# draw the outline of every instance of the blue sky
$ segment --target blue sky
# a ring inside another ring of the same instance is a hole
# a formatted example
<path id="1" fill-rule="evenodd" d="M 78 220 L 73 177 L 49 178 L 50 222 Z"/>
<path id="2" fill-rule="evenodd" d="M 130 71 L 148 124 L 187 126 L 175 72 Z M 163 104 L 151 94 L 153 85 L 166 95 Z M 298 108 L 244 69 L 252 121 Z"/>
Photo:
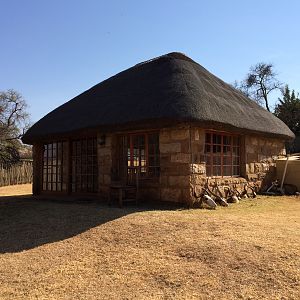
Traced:
<path id="1" fill-rule="evenodd" d="M 141 61 L 173 51 L 183 52 L 225 81 L 231 83 L 244 78 L 250 66 L 261 61 L 270 62 L 274 64 L 280 80 L 300 93 L 300 41 L 299 37 L 300 25 L 300 1 L 294 0 L 227 1 L 173 0 L 130 1 L 54 0 L 49 1 L 37 0 L 0 0 L 0 35 L 1 39 L 0 58 L 0 91 L 12 88 L 22 93 L 29 105 L 29 109 L 33 123 L 56 107 L 99 82 Z M 272 103 L 278 98 L 275 94 Z"/>

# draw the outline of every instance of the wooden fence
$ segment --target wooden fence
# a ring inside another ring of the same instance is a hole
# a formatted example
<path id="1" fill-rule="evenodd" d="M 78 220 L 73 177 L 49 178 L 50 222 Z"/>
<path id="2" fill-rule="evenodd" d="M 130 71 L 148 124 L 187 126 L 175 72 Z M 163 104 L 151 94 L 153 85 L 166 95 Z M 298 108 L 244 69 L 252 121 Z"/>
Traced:
<path id="1" fill-rule="evenodd" d="M 0 186 L 4 186 L 20 184 L 32 183 L 33 173 L 33 168 L 32 161 L 25 161 L 8 167 L 3 165 L 0 165 Z"/>

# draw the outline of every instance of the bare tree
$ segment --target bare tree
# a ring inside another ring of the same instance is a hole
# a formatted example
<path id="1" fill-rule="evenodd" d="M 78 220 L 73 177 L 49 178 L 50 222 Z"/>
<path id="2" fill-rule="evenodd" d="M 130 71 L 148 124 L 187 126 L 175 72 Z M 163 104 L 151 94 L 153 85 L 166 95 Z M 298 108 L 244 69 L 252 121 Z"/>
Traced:
<path id="1" fill-rule="evenodd" d="M 11 89 L 4 92 L 0 92 L 0 141 L 8 141 L 13 140 L 20 139 L 28 127 L 29 123 L 29 116 L 27 112 L 27 104 L 21 94 L 14 90 Z"/>
<path id="2" fill-rule="evenodd" d="M 236 79 L 231 85 L 233 87 L 238 90 L 242 93 L 247 97 L 251 97 L 250 93 L 249 95 L 249 90 L 245 85 L 243 81 L 242 82 L 238 82 Z"/>
<path id="3" fill-rule="evenodd" d="M 14 90 L 10 89 L 10 90 L 0 92 L 0 162 L 7 164 L 8 163 L 16 163 L 19 159 L 19 150 L 22 144 L 21 145 L 20 139 L 29 126 L 29 116 L 27 112 L 27 104 L 21 94 Z"/>
<path id="4" fill-rule="evenodd" d="M 251 98 L 261 105 L 265 106 L 268 111 L 270 111 L 269 100 L 269 95 L 272 91 L 276 90 L 280 90 L 282 87 L 282 83 L 277 79 L 277 75 L 274 71 L 274 66 L 271 64 L 261 62 L 251 67 L 249 72 L 245 80 L 241 82 L 239 89 Z"/>

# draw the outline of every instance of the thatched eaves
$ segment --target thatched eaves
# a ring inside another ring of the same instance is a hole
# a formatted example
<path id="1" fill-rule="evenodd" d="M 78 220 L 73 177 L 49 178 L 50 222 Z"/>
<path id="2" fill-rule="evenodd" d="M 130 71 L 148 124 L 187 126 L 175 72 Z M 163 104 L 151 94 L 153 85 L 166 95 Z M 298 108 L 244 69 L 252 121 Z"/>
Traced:
<path id="1" fill-rule="evenodd" d="M 171 53 L 136 65 L 98 84 L 52 111 L 31 127 L 23 138 L 23 142 L 32 143 L 50 136 L 63 136 L 78 131 L 95 129 L 100 130 L 112 131 L 117 128 L 137 128 L 152 124 L 153 126 L 173 124 L 179 122 L 196 123 L 200 126 L 212 128 L 227 128 L 234 131 L 251 132 L 286 139 L 294 138 L 294 135 L 285 124 L 271 113 L 261 107 L 228 84 L 212 74 L 200 65 L 181 53 Z"/>

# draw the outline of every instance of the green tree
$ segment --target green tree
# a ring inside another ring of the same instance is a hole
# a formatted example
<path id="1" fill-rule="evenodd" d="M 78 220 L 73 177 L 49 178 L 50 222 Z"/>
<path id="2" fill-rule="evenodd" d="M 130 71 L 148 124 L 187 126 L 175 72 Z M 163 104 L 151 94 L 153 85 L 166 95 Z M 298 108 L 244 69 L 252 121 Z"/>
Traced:
<path id="1" fill-rule="evenodd" d="M 282 91 L 282 98 L 278 98 L 279 102 L 276 106 L 274 112 L 274 114 L 284 122 L 285 122 L 290 129 L 296 134 L 294 135 L 300 135 L 300 103 L 299 94 L 296 95 L 294 90 L 290 91 L 290 90 L 287 84 Z"/>

